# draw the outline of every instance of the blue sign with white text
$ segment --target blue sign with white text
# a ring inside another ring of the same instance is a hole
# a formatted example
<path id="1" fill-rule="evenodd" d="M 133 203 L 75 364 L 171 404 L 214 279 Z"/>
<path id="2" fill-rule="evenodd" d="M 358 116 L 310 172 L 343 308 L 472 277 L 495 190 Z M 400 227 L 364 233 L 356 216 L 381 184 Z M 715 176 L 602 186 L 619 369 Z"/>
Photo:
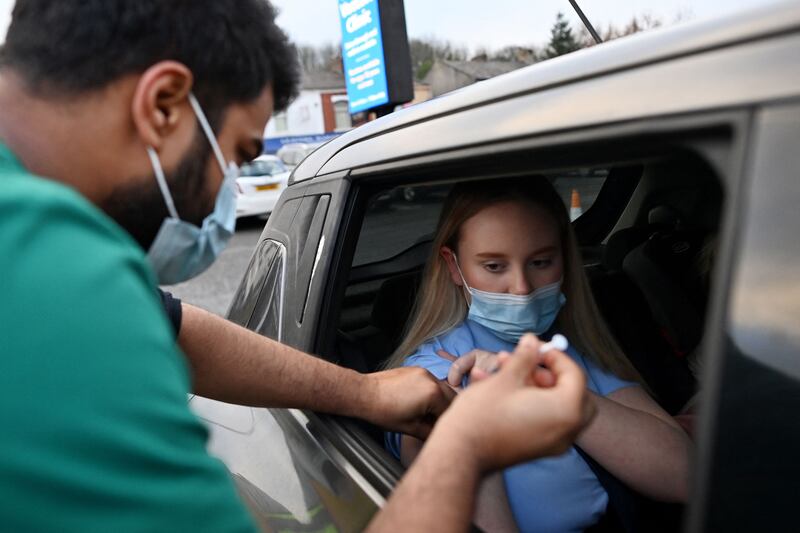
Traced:
<path id="1" fill-rule="evenodd" d="M 313 145 L 319 145 L 339 136 L 342 132 L 334 132 L 325 134 L 305 135 L 289 136 L 273 138 L 264 138 L 264 153 L 269 154 L 274 154 L 284 145 L 297 143 Z"/>
<path id="2" fill-rule="evenodd" d="M 342 53 L 345 77 L 349 100 L 350 113 L 355 113 L 388 103 L 389 98 L 378 0 L 339 0 L 339 11 L 342 30 Z"/>

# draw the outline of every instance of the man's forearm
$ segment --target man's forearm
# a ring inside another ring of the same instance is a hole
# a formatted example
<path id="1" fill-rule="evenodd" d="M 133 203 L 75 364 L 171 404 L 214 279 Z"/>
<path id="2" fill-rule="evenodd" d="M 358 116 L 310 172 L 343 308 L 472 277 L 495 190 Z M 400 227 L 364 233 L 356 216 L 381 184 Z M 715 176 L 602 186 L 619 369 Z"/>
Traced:
<path id="1" fill-rule="evenodd" d="M 372 533 L 379 532 L 412 531 L 463 532 L 468 530 L 473 516 L 477 489 L 481 479 L 480 469 L 473 460 L 472 451 L 459 448 L 461 443 L 443 433 L 437 434 L 435 430 L 410 469 L 403 478 L 384 509 L 375 518 L 367 530 Z"/>
<path id="2" fill-rule="evenodd" d="M 199 395 L 224 402 L 263 407 L 285 407 L 300 408 L 344 415 L 364 415 L 370 404 L 371 384 L 361 374 L 329 363 L 264 337 L 191 305 L 183 304 L 183 318 L 178 342 L 189 359 L 193 377 L 193 391 Z"/>

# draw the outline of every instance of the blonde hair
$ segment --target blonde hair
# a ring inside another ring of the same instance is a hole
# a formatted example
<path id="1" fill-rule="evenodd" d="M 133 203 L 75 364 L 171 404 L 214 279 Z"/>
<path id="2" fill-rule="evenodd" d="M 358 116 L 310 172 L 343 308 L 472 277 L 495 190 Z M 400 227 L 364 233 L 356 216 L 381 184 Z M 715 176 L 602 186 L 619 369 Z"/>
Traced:
<path id="1" fill-rule="evenodd" d="M 401 344 L 385 364 L 386 368 L 397 367 L 423 343 L 452 329 L 465 320 L 468 309 L 462 290 L 453 283 L 446 263 L 440 252 L 444 245 L 457 252 L 461 227 L 466 221 L 485 208 L 500 202 L 515 201 L 542 207 L 556 221 L 562 249 L 564 269 L 562 290 L 566 297 L 566 302 L 557 319 L 556 326 L 583 355 L 605 370 L 623 379 L 642 382 L 640 376 L 625 356 L 603 321 L 590 289 L 584 270 L 575 235 L 564 204 L 550 183 L 545 178 L 528 178 L 497 182 L 473 182 L 456 185 L 445 202 L 417 298 Z"/>

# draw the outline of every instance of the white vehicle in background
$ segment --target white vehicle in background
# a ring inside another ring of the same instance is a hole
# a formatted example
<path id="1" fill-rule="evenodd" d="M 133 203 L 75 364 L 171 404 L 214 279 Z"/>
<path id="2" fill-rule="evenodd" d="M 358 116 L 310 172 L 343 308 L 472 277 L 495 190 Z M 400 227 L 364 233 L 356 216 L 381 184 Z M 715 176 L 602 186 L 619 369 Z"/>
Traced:
<path id="1" fill-rule="evenodd" d="M 319 147 L 319 144 L 293 143 L 282 146 L 277 152 L 277 157 L 291 169 L 297 166 L 308 155 Z"/>
<path id="2" fill-rule="evenodd" d="M 240 177 L 236 179 L 237 189 L 237 208 L 236 212 L 237 218 L 249 216 L 265 215 L 272 212 L 282 192 L 286 188 L 290 173 L 284 164 L 278 157 L 270 155 L 262 155 L 250 163 L 242 166 Z"/>

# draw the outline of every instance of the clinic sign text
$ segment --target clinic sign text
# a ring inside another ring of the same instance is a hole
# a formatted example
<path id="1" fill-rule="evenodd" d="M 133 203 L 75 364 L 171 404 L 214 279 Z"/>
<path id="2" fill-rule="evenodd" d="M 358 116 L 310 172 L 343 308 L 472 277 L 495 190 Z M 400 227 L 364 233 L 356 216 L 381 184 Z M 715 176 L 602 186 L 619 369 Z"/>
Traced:
<path id="1" fill-rule="evenodd" d="M 342 51 L 345 77 L 349 100 L 350 113 L 356 113 L 389 103 L 389 99 L 380 12 L 377 0 L 338 0 L 339 12 L 343 38 Z"/>

